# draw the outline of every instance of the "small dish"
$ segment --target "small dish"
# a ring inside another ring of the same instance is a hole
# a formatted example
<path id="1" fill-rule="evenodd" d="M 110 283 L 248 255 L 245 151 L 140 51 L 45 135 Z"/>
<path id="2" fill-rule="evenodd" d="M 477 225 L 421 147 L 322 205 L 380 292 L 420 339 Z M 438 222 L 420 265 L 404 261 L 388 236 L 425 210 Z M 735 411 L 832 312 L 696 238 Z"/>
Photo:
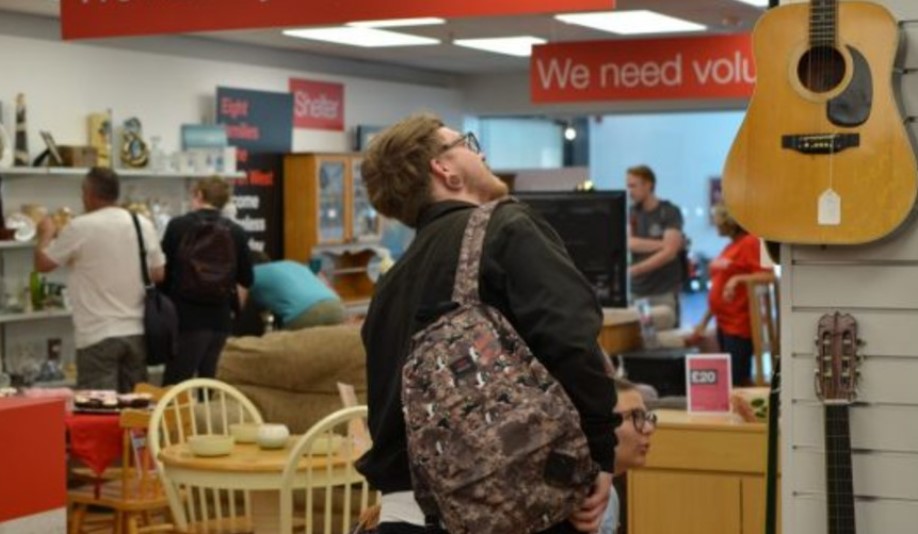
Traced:
<path id="1" fill-rule="evenodd" d="M 237 443 L 255 443 L 257 439 L 259 429 L 262 424 L 251 422 L 246 422 L 244 423 L 234 423 L 229 425 L 230 434 L 234 437 Z"/>
<path id="2" fill-rule="evenodd" d="M 325 434 L 317 437 L 313 443 L 311 448 L 308 452 L 314 455 L 332 455 L 336 453 L 341 449 L 343 442 L 343 437 L 335 434 Z"/>
<path id="3" fill-rule="evenodd" d="M 233 448 L 235 441 L 234 436 L 220 435 L 198 435 L 196 436 L 190 436 L 187 441 L 189 447 L 192 453 L 197 456 L 208 457 L 222 456 L 230 454 Z"/>
<path id="4" fill-rule="evenodd" d="M 6 217 L 5 222 L 6 228 L 15 230 L 14 239 L 21 242 L 30 241 L 35 237 L 37 229 L 35 221 L 24 213 L 16 212 Z"/>
<path id="5" fill-rule="evenodd" d="M 289 437 L 289 431 L 286 425 L 280 424 L 264 424 L 258 429 L 256 441 L 261 448 L 270 449 L 276 449 L 285 447 Z"/>

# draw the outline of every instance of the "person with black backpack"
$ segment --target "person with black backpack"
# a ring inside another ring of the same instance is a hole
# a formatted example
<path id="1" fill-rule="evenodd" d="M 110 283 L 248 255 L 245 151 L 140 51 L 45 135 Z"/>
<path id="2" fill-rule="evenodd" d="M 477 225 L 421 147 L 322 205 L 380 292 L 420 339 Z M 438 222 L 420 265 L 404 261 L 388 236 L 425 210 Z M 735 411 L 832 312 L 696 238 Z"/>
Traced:
<path id="1" fill-rule="evenodd" d="M 231 328 L 232 314 L 240 309 L 238 286 L 249 288 L 254 278 L 246 231 L 236 223 L 222 216 L 221 211 L 230 198 L 230 185 L 221 178 L 215 177 L 199 181 L 192 189 L 192 211 L 169 222 L 162 240 L 162 247 L 167 259 L 165 280 L 163 289 L 175 304 L 179 319 L 178 356 L 166 364 L 163 385 L 170 385 L 195 377 L 213 378 L 216 374 L 218 360 Z"/>
<path id="2" fill-rule="evenodd" d="M 361 332 L 367 354 L 368 407 L 372 447 L 358 462 L 358 470 L 382 493 L 378 534 L 470 533 L 509 534 L 596 532 L 609 497 L 615 450 L 616 396 L 597 341 L 603 318 L 595 292 L 574 265 L 558 235 L 542 217 L 523 204 L 505 198 L 508 187 L 489 170 L 474 134 L 449 130 L 435 115 L 413 115 L 377 135 L 368 148 L 361 169 L 371 202 L 379 212 L 418 230 L 403 257 L 379 279 Z"/>

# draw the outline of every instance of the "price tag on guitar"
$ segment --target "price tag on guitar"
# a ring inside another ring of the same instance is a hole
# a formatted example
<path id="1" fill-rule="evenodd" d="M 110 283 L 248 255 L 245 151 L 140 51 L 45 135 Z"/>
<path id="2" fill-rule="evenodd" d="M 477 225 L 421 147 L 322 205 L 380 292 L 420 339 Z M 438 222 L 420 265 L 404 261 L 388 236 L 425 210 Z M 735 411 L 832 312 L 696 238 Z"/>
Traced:
<path id="1" fill-rule="evenodd" d="M 833 189 L 829 188 L 820 195 L 818 203 L 818 224 L 823 226 L 838 225 L 841 223 L 841 197 Z"/>

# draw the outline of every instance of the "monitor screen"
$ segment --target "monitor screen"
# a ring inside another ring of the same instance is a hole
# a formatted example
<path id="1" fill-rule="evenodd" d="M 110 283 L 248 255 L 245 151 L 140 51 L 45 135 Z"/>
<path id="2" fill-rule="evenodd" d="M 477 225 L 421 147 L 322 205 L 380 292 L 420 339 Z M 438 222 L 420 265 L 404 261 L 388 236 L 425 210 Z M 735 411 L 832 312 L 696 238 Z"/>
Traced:
<path id="1" fill-rule="evenodd" d="M 514 196 L 531 207 L 548 221 L 562 239 L 575 265 L 593 286 L 603 307 L 626 307 L 628 303 L 627 278 L 627 230 L 626 226 L 627 196 L 624 190 L 608 190 L 604 191 L 588 191 L 516 192 Z"/>

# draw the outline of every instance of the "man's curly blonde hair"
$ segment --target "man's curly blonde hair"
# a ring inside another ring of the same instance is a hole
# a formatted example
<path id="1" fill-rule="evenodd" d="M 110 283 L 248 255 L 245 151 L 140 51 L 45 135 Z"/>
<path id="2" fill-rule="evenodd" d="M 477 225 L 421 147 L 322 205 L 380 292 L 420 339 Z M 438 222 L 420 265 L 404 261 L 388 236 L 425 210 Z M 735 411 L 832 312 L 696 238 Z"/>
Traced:
<path id="1" fill-rule="evenodd" d="M 412 228 L 416 227 L 419 214 L 431 202 L 430 163 L 442 150 L 443 142 L 437 131 L 445 125 L 438 116 L 427 113 L 411 115 L 375 136 L 369 146 L 362 163 L 361 172 L 371 203 L 384 216 L 396 219 Z"/>

